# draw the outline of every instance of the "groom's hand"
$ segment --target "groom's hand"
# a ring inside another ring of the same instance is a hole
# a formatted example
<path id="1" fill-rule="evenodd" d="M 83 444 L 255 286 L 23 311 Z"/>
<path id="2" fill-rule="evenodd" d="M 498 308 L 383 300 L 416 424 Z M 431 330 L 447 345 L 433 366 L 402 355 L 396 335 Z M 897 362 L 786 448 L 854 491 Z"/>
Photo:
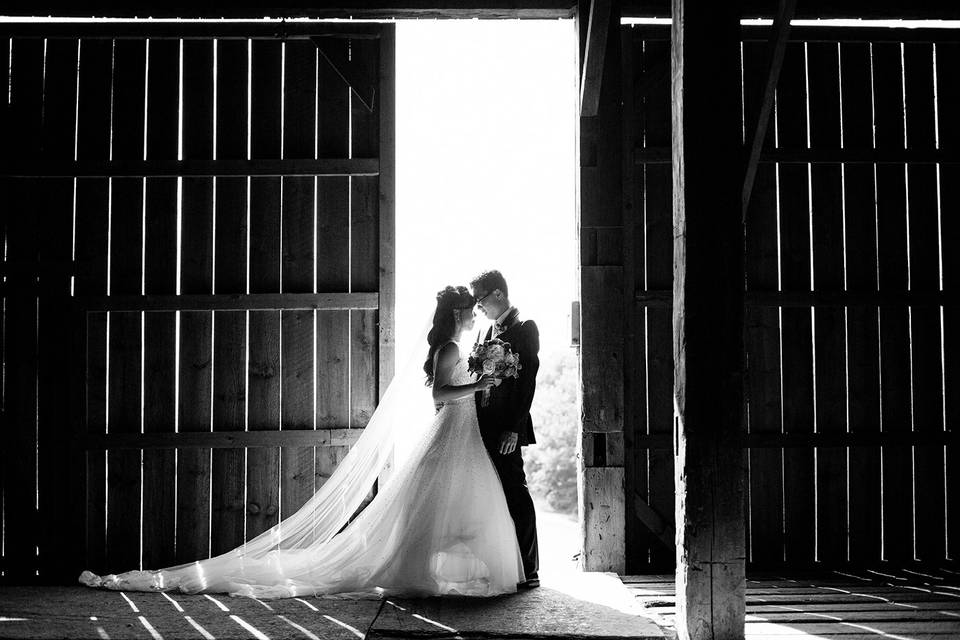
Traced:
<path id="1" fill-rule="evenodd" d="M 508 431 L 502 431 L 500 439 L 500 445 L 499 450 L 501 454 L 506 455 L 510 454 L 515 451 L 518 441 L 518 435 L 516 432 Z"/>

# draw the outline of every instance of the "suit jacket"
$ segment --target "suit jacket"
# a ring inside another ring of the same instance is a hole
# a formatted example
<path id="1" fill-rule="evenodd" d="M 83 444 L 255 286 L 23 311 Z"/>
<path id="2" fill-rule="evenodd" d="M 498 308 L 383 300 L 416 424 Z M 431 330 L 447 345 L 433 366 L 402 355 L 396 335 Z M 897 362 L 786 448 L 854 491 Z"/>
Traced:
<path id="1" fill-rule="evenodd" d="M 535 321 L 520 319 L 516 310 L 504 321 L 506 330 L 496 337 L 510 344 L 513 352 L 519 355 L 521 368 L 518 378 L 507 378 L 497 387 L 491 389 L 488 406 L 481 405 L 482 391 L 475 395 L 479 425 L 484 441 L 490 446 L 496 446 L 502 431 L 515 431 L 518 435 L 518 444 L 522 446 L 536 443 L 530 411 L 536 387 L 536 378 L 539 367 L 539 332 Z M 489 340 L 492 335 L 492 326 L 486 334 L 485 340 Z"/>

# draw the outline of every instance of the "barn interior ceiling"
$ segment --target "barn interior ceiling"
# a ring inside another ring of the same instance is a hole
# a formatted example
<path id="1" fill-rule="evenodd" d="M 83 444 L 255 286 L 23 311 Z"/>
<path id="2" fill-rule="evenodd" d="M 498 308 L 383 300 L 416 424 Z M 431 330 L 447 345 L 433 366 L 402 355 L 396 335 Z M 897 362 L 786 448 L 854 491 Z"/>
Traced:
<path id="1" fill-rule="evenodd" d="M 49 15 L 82 17 L 231 18 L 292 17 L 342 18 L 525 18 L 529 19 L 573 17 L 576 2 L 568 0 L 406 0 L 341 0 L 332 3 L 292 2 L 269 4 L 249 2 L 208 2 L 200 4 L 161 4 L 149 2 L 75 2 L 60 6 L 51 5 L 47 7 L 33 2 L 7 2 L 2 10 L 3 14 L 13 16 L 38 16 Z M 960 3 L 942 0 L 897 0 L 885 2 L 866 0 L 808 0 L 799 4 L 796 15 L 798 19 L 832 18 L 915 19 L 960 19 Z M 628 0 L 621 3 L 622 15 L 634 17 L 670 17 L 670 0 Z M 775 13 L 777 2 L 768 0 L 744 0 L 740 3 L 744 17 L 770 17 Z"/>

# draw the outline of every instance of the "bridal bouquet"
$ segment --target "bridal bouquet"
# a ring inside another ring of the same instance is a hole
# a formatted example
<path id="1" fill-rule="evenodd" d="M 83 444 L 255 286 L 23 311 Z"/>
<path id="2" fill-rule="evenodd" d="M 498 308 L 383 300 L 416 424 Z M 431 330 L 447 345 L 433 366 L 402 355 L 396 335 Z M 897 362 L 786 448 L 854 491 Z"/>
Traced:
<path id="1" fill-rule="evenodd" d="M 489 375 L 499 379 L 504 379 L 509 377 L 518 378 L 521 367 L 519 355 L 512 352 L 510 343 L 494 338 L 474 346 L 468 358 L 468 371 L 478 376 Z M 483 391 L 481 406 L 487 406 L 489 402 L 490 389 Z"/>

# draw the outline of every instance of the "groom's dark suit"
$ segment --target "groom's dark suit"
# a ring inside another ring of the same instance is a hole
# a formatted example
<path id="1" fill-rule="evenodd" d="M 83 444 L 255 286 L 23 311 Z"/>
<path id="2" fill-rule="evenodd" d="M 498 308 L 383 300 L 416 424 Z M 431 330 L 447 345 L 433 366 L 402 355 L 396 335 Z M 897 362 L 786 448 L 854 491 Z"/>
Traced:
<path id="1" fill-rule="evenodd" d="M 503 322 L 504 330 L 496 337 L 510 344 L 513 352 L 519 355 L 521 367 L 518 378 L 506 378 L 499 386 L 491 389 L 488 406 L 482 406 L 482 393 L 475 394 L 481 435 L 501 479 L 510 513 L 514 521 L 525 572 L 528 577 L 538 571 L 538 549 L 534 506 L 527 487 L 520 446 L 535 443 L 530 410 L 536 387 L 536 377 L 539 367 L 539 331 L 533 320 L 520 320 L 516 309 L 512 309 Z M 512 454 L 500 454 L 500 438 L 503 431 L 512 431 L 518 433 L 518 445 Z M 485 340 L 490 340 L 493 328 L 486 333 Z"/>

